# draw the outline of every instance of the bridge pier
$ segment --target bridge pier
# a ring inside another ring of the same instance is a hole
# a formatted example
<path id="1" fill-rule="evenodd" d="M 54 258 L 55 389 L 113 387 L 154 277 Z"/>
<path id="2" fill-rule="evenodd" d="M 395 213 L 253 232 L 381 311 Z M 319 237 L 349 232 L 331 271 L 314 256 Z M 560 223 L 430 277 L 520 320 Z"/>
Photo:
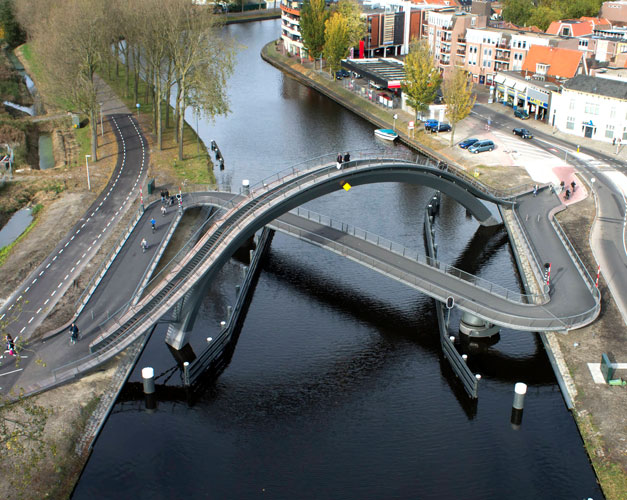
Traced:
<path id="1" fill-rule="evenodd" d="M 468 312 L 463 312 L 460 322 L 459 327 L 460 332 L 465 335 L 472 338 L 488 338 L 493 336 L 499 334 L 500 327 L 496 325 L 493 325 L 485 320 Z"/>

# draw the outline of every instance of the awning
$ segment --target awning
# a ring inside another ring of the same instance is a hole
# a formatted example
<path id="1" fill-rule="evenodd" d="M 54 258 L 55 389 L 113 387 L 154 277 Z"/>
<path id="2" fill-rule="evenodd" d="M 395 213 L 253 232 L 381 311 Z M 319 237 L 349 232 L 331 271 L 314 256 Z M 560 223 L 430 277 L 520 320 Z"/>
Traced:
<path id="1" fill-rule="evenodd" d="M 494 78 L 494 82 L 499 83 L 503 83 L 505 80 L 505 75 L 499 74 L 497 74 Z"/>
<path id="2" fill-rule="evenodd" d="M 395 81 L 388 81 L 388 83 L 387 87 L 390 89 L 396 89 L 401 88 L 401 84 L 400 81 L 399 81 L 393 80 Z"/>
<path id="3" fill-rule="evenodd" d="M 521 92 L 525 92 L 527 89 L 527 84 L 519 81 L 516 81 L 514 87 L 517 90 Z"/>
<path id="4" fill-rule="evenodd" d="M 514 88 L 516 81 L 511 79 L 506 78 L 504 82 L 504 85 L 507 87 Z"/>

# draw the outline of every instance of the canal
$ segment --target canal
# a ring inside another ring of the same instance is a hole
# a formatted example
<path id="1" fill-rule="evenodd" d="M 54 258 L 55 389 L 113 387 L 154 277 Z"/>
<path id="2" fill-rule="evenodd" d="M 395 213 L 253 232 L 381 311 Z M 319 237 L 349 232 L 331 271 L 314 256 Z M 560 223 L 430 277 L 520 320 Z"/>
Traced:
<path id="1" fill-rule="evenodd" d="M 191 408 L 178 388 L 182 381 L 164 341 L 165 326 L 158 326 L 106 423 L 72 498 L 353 499 L 463 499 L 603 498 L 572 417 L 566 408 L 540 339 L 533 334 L 503 329 L 497 344 L 466 346 L 472 371 L 482 374 L 477 405 L 470 404 L 440 352 L 436 315 L 431 299 L 341 257 L 277 233 L 261 271 L 232 360 Z M 260 59 L 260 47 L 280 34 L 279 20 L 227 26 L 224 31 L 242 45 L 235 72 L 229 83 L 232 113 L 213 122 L 201 120 L 198 128 L 205 143 L 216 140 L 225 159 L 225 170 L 217 173 L 220 182 L 237 188 L 245 178 L 253 183 L 283 168 L 321 154 L 386 148 L 373 138 L 374 127 L 324 97 L 290 79 Z M 352 188 L 308 203 L 307 207 L 422 251 L 422 212 L 432 193 L 422 187 L 389 183 Z M 513 289 L 521 286 L 504 229 L 484 230 L 461 207 L 445 197 L 435 226 L 440 259 Z M 207 337 L 215 336 L 229 304 L 233 304 L 241 265 L 234 260 L 221 271 L 202 306 L 192 334 L 192 346 L 198 351 Z M 155 367 L 159 399 L 156 411 L 146 412 L 138 384 L 143 366 Z M 522 426 L 515 430 L 509 422 L 515 381 L 529 384 Z"/>

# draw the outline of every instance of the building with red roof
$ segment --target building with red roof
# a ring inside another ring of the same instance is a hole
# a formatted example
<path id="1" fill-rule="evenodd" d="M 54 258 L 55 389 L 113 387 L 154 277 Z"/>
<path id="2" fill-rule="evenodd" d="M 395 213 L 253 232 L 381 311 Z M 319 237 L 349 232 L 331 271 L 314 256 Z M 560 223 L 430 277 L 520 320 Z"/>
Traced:
<path id="1" fill-rule="evenodd" d="M 576 50 L 546 46 L 538 45 L 532 45 L 529 50 L 523 63 L 522 74 L 538 80 L 545 80 L 559 82 L 573 77 L 580 74 L 586 75 L 588 72 L 585 58 L 583 52 Z"/>
<path id="2" fill-rule="evenodd" d="M 610 28 L 611 26 L 610 22 L 607 19 L 583 17 L 579 19 L 561 20 L 553 21 L 549 26 L 545 33 L 558 35 L 562 36 L 579 37 L 592 34 L 596 29 L 603 28 Z"/>

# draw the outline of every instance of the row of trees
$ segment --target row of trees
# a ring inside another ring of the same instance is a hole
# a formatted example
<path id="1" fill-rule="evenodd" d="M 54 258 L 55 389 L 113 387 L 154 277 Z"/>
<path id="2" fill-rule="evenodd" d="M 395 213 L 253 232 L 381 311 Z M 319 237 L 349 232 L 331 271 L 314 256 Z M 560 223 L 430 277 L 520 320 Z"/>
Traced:
<path id="1" fill-rule="evenodd" d="M 357 2 L 353 0 L 341 0 L 331 8 L 326 7 L 325 0 L 306 0 L 301 10 L 300 27 L 303 43 L 309 54 L 314 60 L 324 56 L 330 71 L 335 78 L 336 71 L 340 69 L 340 61 L 347 56 L 350 48 L 356 46 L 366 33 L 366 26 L 364 21 L 361 17 L 361 11 Z"/>
<path id="2" fill-rule="evenodd" d="M 229 108 L 226 92 L 226 80 L 233 68 L 234 47 L 221 35 L 219 18 L 213 15 L 212 9 L 195 6 L 188 0 L 62 0 L 52 2 L 42 2 L 38 0 L 14 0 L 17 19 L 26 31 L 44 68 L 44 83 L 52 94 L 63 98 L 71 109 L 86 114 L 91 122 L 91 150 L 93 159 L 97 159 L 97 135 L 96 126 L 99 109 L 97 73 L 119 71 L 120 63 L 126 66 L 126 95 L 132 94 L 135 102 L 139 102 L 139 82 L 142 77 L 149 85 L 149 93 L 153 106 L 153 130 L 157 136 L 158 148 L 162 148 L 163 126 L 162 120 L 164 101 L 169 104 L 172 90 L 176 91 L 175 106 L 175 123 L 179 159 L 183 159 L 183 127 L 185 110 L 191 106 L 207 117 L 227 113 Z M 165 113 L 167 127 L 170 113 Z"/>
<path id="3" fill-rule="evenodd" d="M 441 87 L 443 98 L 447 106 L 447 116 L 452 126 L 451 137 L 451 145 L 453 144 L 456 124 L 463 119 L 468 116 L 474 105 L 476 97 L 473 91 L 473 85 L 470 75 L 460 67 L 455 67 L 447 79 L 443 81 L 441 74 L 435 66 L 432 56 L 429 51 L 429 44 L 424 40 L 414 40 L 410 46 L 410 50 L 405 59 L 405 79 L 402 85 L 402 90 L 407 96 L 408 103 L 414 108 L 417 120 L 422 113 L 428 110 L 430 104 L 434 102 Z"/>
<path id="4" fill-rule="evenodd" d="M 503 19 L 519 26 L 536 26 L 545 32 L 551 22 L 562 19 L 575 19 L 584 16 L 597 16 L 604 0 L 504 0 Z"/>

